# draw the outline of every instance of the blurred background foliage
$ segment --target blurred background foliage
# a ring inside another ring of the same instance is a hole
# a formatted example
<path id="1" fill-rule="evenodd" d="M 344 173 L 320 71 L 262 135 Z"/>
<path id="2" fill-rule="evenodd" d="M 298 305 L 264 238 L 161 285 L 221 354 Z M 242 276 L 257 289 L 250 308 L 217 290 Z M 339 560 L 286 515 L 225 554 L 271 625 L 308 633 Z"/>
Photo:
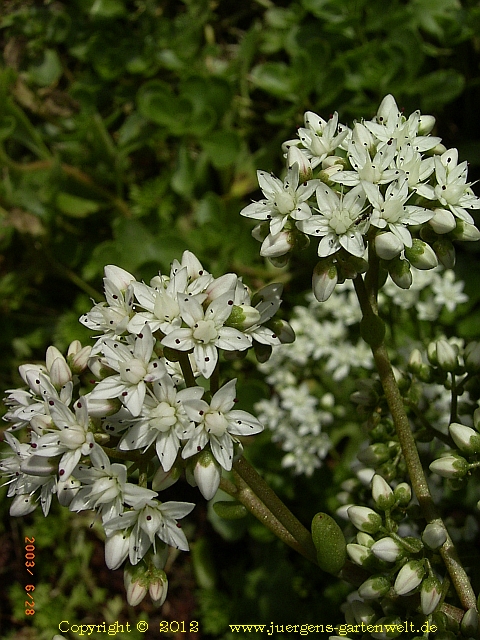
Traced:
<path id="1" fill-rule="evenodd" d="M 479 66 L 480 2 L 469 0 L 314 0 L 225 2 L 212 0 L 4 0 L 0 28 L 2 55 L 0 71 L 0 293 L 1 333 L 0 388 L 19 386 L 18 363 L 42 359 L 49 343 L 65 349 L 72 339 L 90 339 L 77 320 L 101 294 L 103 265 L 113 262 L 147 281 L 188 247 L 216 277 L 232 269 L 254 288 L 279 277 L 286 283 L 286 306 L 310 286 L 310 276 L 298 256 L 288 271 L 276 271 L 258 257 L 258 244 L 250 236 L 251 225 L 238 212 L 257 193 L 256 168 L 281 172 L 280 146 L 301 125 L 304 111 L 312 110 L 326 118 L 337 109 L 341 121 L 351 124 L 353 118 L 372 117 L 382 97 L 391 92 L 407 114 L 418 108 L 437 117 L 436 133 L 470 162 L 472 180 L 480 176 Z M 193 554 L 181 558 L 171 581 L 171 596 L 162 615 L 170 619 L 198 619 L 204 636 L 228 638 L 228 622 L 331 623 L 345 592 L 341 584 L 325 588 L 324 578 L 274 541 L 258 523 L 248 520 L 240 530 L 223 524 L 204 508 L 197 517 Z M 52 622 L 66 610 L 72 619 L 162 619 L 147 603 L 134 612 L 123 604 L 121 579 L 106 571 L 98 538 L 81 517 L 67 518 L 58 511 L 45 522 L 39 513 L 25 519 L 25 527 L 39 539 L 39 553 L 50 558 L 39 565 L 39 612 L 26 630 L 22 596 L 14 587 L 1 603 L 3 638 L 51 640 Z M 314 484 L 279 474 L 279 457 L 264 434 L 251 450 L 272 485 L 307 523 L 315 501 L 320 509 L 329 501 L 327 471 L 317 471 Z M 8 505 L 3 500 L 0 536 L 9 549 L 19 543 L 0 571 L 23 585 L 21 524 L 8 521 Z M 251 384 L 251 405 L 263 389 Z M 476 288 L 466 269 L 467 291 Z"/>

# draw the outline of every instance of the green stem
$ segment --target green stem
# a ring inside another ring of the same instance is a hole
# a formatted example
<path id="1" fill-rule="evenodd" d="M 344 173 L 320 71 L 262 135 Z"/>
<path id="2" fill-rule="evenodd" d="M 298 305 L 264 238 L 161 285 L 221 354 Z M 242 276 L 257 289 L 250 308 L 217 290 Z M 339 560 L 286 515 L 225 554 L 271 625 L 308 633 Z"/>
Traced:
<path id="1" fill-rule="evenodd" d="M 476 609 L 476 598 L 468 577 L 460 561 L 454 545 L 433 501 L 419 456 L 402 397 L 395 379 L 385 344 L 382 340 L 381 344 L 371 346 L 374 359 L 393 420 L 408 470 L 413 489 L 417 498 L 423 514 L 428 523 L 439 523 L 447 533 L 447 540 L 441 548 L 440 552 L 463 607 L 467 610 L 471 608 Z M 363 279 L 361 275 L 355 278 L 354 285 L 364 318 L 377 314 L 375 308 L 371 303 L 372 292 L 368 293 Z"/>
<path id="2" fill-rule="evenodd" d="M 194 375 L 192 369 L 189 357 L 187 352 L 178 351 L 178 360 L 180 364 L 184 378 L 186 386 L 189 387 L 195 387 L 196 383 Z"/>
<path id="3" fill-rule="evenodd" d="M 302 554 L 316 564 L 316 550 L 310 533 L 290 511 L 275 493 L 243 456 L 233 464 L 233 469 L 254 492 L 267 508 L 301 546 L 303 550 Z"/>
<path id="4" fill-rule="evenodd" d="M 242 504 L 265 526 L 277 537 L 293 549 L 308 559 L 311 560 L 303 548 L 298 542 L 287 530 L 260 500 L 254 492 L 242 478 L 241 476 L 234 471 L 235 484 L 224 478 L 221 479 L 220 488 L 233 497 Z"/>

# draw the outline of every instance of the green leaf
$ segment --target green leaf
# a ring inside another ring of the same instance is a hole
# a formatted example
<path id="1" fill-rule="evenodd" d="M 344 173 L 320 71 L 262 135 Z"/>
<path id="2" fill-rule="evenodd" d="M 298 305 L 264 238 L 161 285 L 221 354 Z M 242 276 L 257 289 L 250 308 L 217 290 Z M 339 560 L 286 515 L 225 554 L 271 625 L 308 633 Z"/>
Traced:
<path id="1" fill-rule="evenodd" d="M 453 69 L 441 69 L 420 78 L 409 87 L 409 93 L 419 93 L 421 97 L 421 108 L 423 112 L 437 111 L 439 107 L 451 102 L 463 92 L 465 85 L 465 77 L 460 73 Z"/>
<path id="2" fill-rule="evenodd" d="M 90 14 L 95 17 L 106 18 L 111 18 L 123 16 L 127 13 L 126 9 L 122 0 L 95 0 L 90 10 Z"/>
<path id="3" fill-rule="evenodd" d="M 33 64 L 29 66 L 28 73 L 30 80 L 41 86 L 50 86 L 58 81 L 63 72 L 61 63 L 58 55 L 54 49 L 45 49 L 43 53 L 43 59 L 37 64 Z"/>
<path id="4" fill-rule="evenodd" d="M 240 149 L 240 142 L 237 134 L 233 131 L 225 131 L 220 130 L 214 132 L 202 141 L 202 145 L 208 156 L 213 166 L 218 169 L 224 168 L 234 163 L 238 156 Z"/>
<path id="5" fill-rule="evenodd" d="M 56 203 L 58 207 L 65 215 L 76 218 L 82 218 L 96 212 L 100 209 L 100 205 L 98 202 L 87 199 L 63 192 L 57 194 Z"/>
<path id="6" fill-rule="evenodd" d="M 254 67 L 250 75 L 250 80 L 261 89 L 276 96 L 290 100 L 296 100 L 296 90 L 299 80 L 290 66 L 282 62 L 265 62 Z"/>

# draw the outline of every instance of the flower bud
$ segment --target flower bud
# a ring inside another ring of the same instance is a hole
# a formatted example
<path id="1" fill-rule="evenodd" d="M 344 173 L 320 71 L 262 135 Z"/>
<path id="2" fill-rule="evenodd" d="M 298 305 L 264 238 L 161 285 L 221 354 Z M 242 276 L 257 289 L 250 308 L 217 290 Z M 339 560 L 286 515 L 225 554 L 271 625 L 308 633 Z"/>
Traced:
<path id="1" fill-rule="evenodd" d="M 279 318 L 275 318 L 268 322 L 267 326 L 272 329 L 282 344 L 292 344 L 295 340 L 295 333 L 293 329 L 289 323 Z"/>
<path id="2" fill-rule="evenodd" d="M 377 255 L 382 259 L 387 260 L 391 260 L 399 255 L 404 248 L 404 244 L 391 232 L 384 232 L 376 235 L 374 244 Z"/>
<path id="3" fill-rule="evenodd" d="M 197 456 L 193 472 L 196 484 L 205 499 L 210 500 L 216 493 L 220 484 L 221 474 L 221 468 L 217 461 L 209 450 L 205 449 Z"/>
<path id="4" fill-rule="evenodd" d="M 438 209 L 434 209 L 434 214 L 432 218 L 427 222 L 438 235 L 448 233 L 453 230 L 456 226 L 455 218 L 451 212 L 446 209 L 440 208 Z"/>
<path id="5" fill-rule="evenodd" d="M 395 592 L 399 595 L 404 595 L 411 592 L 414 589 L 421 583 L 425 574 L 425 570 L 422 561 L 411 560 L 402 567 L 397 575 L 394 585 Z"/>
<path id="6" fill-rule="evenodd" d="M 67 354 L 67 361 L 72 373 L 78 375 L 84 371 L 87 367 L 92 349 L 90 346 L 81 347 L 81 343 L 77 340 L 70 344 Z"/>
<path id="7" fill-rule="evenodd" d="M 428 270 L 438 266 L 438 261 L 432 248 L 422 240 L 415 238 L 414 237 L 412 247 L 405 247 L 405 256 L 415 268 L 422 270 Z"/>
<path id="8" fill-rule="evenodd" d="M 379 599 L 386 595 L 390 589 L 391 585 L 389 580 L 385 576 L 379 575 L 369 577 L 358 589 L 358 592 L 361 598 L 365 600 L 372 599 Z"/>
<path id="9" fill-rule="evenodd" d="M 441 368 L 445 371 L 455 371 L 458 367 L 458 346 L 450 344 L 447 340 L 441 339 L 436 342 L 436 357 L 438 365 Z"/>
<path id="10" fill-rule="evenodd" d="M 462 221 L 464 220 L 456 219 L 456 229 L 452 233 L 452 235 L 455 240 L 466 241 L 478 241 L 480 238 L 480 231 L 472 224 Z"/>
<path id="11" fill-rule="evenodd" d="M 451 269 L 455 266 L 456 256 L 455 249 L 453 245 L 449 240 L 445 239 L 441 239 L 433 242 L 433 248 L 438 259 L 440 264 L 447 269 Z"/>
<path id="12" fill-rule="evenodd" d="M 429 523 L 425 528 L 422 534 L 422 540 L 429 548 L 433 550 L 437 549 L 443 545 L 447 539 L 447 533 L 443 525 L 439 523 L 435 522 L 433 523 Z"/>
<path id="13" fill-rule="evenodd" d="M 115 265 L 105 265 L 104 270 L 105 278 L 112 282 L 120 291 L 124 292 L 128 288 L 129 284 L 135 281 L 135 277 L 128 272 L 121 268 Z"/>
<path id="14" fill-rule="evenodd" d="M 288 146 L 287 155 L 287 165 L 289 169 L 292 168 L 295 163 L 297 163 L 299 170 L 299 182 L 302 183 L 312 179 L 313 177 L 313 172 L 311 164 L 306 155 L 295 145 Z"/>
<path id="15" fill-rule="evenodd" d="M 419 118 L 418 136 L 425 136 L 429 134 L 433 129 L 436 121 L 434 116 L 430 115 L 421 115 Z"/>
<path id="16" fill-rule="evenodd" d="M 393 539 L 389 537 L 386 537 L 379 540 L 372 545 L 371 550 L 375 557 L 386 562 L 394 562 L 400 558 L 404 553 L 402 547 Z"/>
<path id="17" fill-rule="evenodd" d="M 480 342 L 471 342 L 466 345 L 464 352 L 464 357 L 465 367 L 468 372 L 476 372 L 480 371 Z"/>
<path id="18" fill-rule="evenodd" d="M 382 476 L 376 474 L 372 480 L 372 496 L 377 507 L 383 511 L 386 511 L 392 508 L 395 503 L 395 497 L 392 489 Z"/>
<path id="19" fill-rule="evenodd" d="M 442 585 L 438 579 L 432 576 L 427 578 L 422 582 L 421 593 L 421 610 L 424 615 L 430 615 L 435 609 L 440 601 Z"/>
<path id="20" fill-rule="evenodd" d="M 130 534 L 123 531 L 117 531 L 105 539 L 105 561 L 108 568 L 114 570 L 120 567 L 129 554 L 129 542 Z"/>
<path id="21" fill-rule="evenodd" d="M 58 389 L 60 388 L 72 380 L 72 373 L 65 359 L 56 347 L 52 346 L 47 348 L 46 359 L 46 364 L 52 384 Z"/>
<path id="22" fill-rule="evenodd" d="M 429 467 L 432 472 L 447 478 L 461 478 L 465 476 L 469 469 L 468 463 L 463 457 L 455 455 L 447 455 L 432 462 Z"/>
<path id="23" fill-rule="evenodd" d="M 124 571 L 124 582 L 128 603 L 132 606 L 136 606 L 146 597 L 148 586 L 147 569 L 142 565 L 135 567 L 126 567 Z"/>
<path id="24" fill-rule="evenodd" d="M 400 288 L 405 289 L 409 289 L 412 283 L 413 279 L 412 274 L 408 260 L 397 258 L 392 260 L 389 264 L 388 268 L 389 274 L 393 282 Z"/>
<path id="25" fill-rule="evenodd" d="M 338 274 L 336 265 L 329 259 L 319 261 L 314 269 L 312 279 L 312 287 L 315 298 L 320 302 L 326 301 L 332 294 L 338 281 Z"/>
<path id="26" fill-rule="evenodd" d="M 237 329 L 243 331 L 259 323 L 261 316 L 260 312 L 251 305 L 233 305 L 230 315 L 225 323 L 225 326 L 232 327 Z"/>
<path id="27" fill-rule="evenodd" d="M 174 464 L 169 471 L 164 471 L 162 467 L 159 467 L 154 476 L 152 482 L 152 490 L 159 492 L 164 490 L 168 488 L 177 482 L 181 475 L 182 471 L 180 466 Z"/>
<path id="28" fill-rule="evenodd" d="M 354 505 L 348 509 L 347 513 L 350 520 L 355 527 L 360 530 L 371 534 L 375 534 L 379 530 L 382 525 L 382 520 L 381 516 L 371 509 L 367 507 Z"/>
<path id="29" fill-rule="evenodd" d="M 372 557 L 372 552 L 366 547 L 362 545 L 353 543 L 349 543 L 346 547 L 347 552 L 351 560 L 356 564 L 360 566 L 365 566 Z"/>
<path id="30" fill-rule="evenodd" d="M 373 537 L 366 533 L 362 531 L 359 531 L 356 536 L 357 543 L 364 546 L 368 548 L 371 548 L 375 542 Z"/>
<path id="31" fill-rule="evenodd" d="M 357 457 L 359 461 L 366 465 L 370 465 L 376 467 L 391 458 L 391 450 L 387 444 L 383 443 L 375 443 L 370 445 L 358 453 Z"/>
<path id="32" fill-rule="evenodd" d="M 362 624 L 360 623 L 368 624 L 372 623 L 376 618 L 376 613 L 373 608 L 364 602 L 357 600 L 353 600 L 350 604 L 352 613 L 357 624 Z"/>
<path id="33" fill-rule="evenodd" d="M 164 603 L 167 596 L 168 590 L 168 580 L 166 575 L 163 570 L 151 570 L 151 574 L 149 586 L 149 594 L 152 600 L 156 606 L 160 606 Z"/>
<path id="34" fill-rule="evenodd" d="M 474 455 L 480 452 L 480 435 L 478 432 L 471 428 L 458 423 L 453 423 L 449 425 L 449 432 L 457 447 L 464 453 L 468 455 Z"/>
<path id="35" fill-rule="evenodd" d="M 460 627 L 462 634 L 465 638 L 473 638 L 477 637 L 478 633 L 478 626 L 479 621 L 478 617 L 478 613 L 476 609 L 472 607 L 466 611 L 464 615 L 460 624 Z"/>
<path id="36" fill-rule="evenodd" d="M 281 231 L 274 235 L 269 233 L 267 237 L 264 240 L 260 249 L 260 254 L 262 257 L 273 258 L 281 257 L 290 252 L 294 245 L 293 234 L 289 231 Z"/>

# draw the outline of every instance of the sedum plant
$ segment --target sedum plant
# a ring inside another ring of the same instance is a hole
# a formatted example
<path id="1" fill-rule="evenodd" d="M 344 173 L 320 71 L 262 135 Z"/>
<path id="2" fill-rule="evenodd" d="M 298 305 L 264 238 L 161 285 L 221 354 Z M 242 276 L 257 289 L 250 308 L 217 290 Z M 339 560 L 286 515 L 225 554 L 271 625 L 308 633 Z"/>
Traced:
<path id="1" fill-rule="evenodd" d="M 434 323 L 445 308 L 450 312 L 467 299 L 454 275 L 455 242 L 480 239 L 471 211 L 480 208 L 456 149 L 446 149 L 433 132 L 434 118 L 417 112 L 405 117 L 390 94 L 384 98 L 372 120 L 356 122 L 352 129 L 339 123 L 337 113 L 328 120 L 308 111 L 296 139 L 284 142 L 285 178 L 258 171 L 261 199 L 246 206 L 240 214 L 257 222 L 252 235 L 261 243 L 260 254 L 278 267 L 287 267 L 290 257 L 314 242 L 317 256 L 311 266 L 312 294 L 305 305 L 294 309 L 290 325 L 277 317 L 282 287 L 273 283 L 253 294 L 233 272 L 214 279 L 190 251 L 173 262 L 168 276 L 159 273 L 147 284 L 113 264 L 105 267 L 105 298 L 79 319 L 96 334 L 93 346 L 72 343 L 65 358 L 54 346 L 47 350 L 45 365 L 21 365 L 20 372 L 26 388 L 8 391 L 6 441 L 14 454 L 3 459 L 0 468 L 8 481 L 12 516 L 26 515 L 40 505 L 47 516 L 53 495 L 72 511 L 96 510 L 105 532 L 105 558 L 109 568 L 124 566 L 127 600 L 136 606 L 148 592 L 155 603 L 163 603 L 168 594 L 165 567 L 170 548 L 188 550 L 188 540 L 178 524 L 196 505 L 163 499 L 166 491 L 183 476 L 208 500 L 221 488 L 234 500 L 215 503 L 218 515 L 236 520 L 249 510 L 287 544 L 329 573 L 339 576 L 356 587 L 343 606 L 348 634 L 368 634 L 376 638 L 390 637 L 407 620 L 413 638 L 425 622 L 451 637 L 478 635 L 476 595 L 439 508 L 446 481 L 452 491 L 473 480 L 480 450 L 480 410 L 475 396 L 480 368 L 480 343 L 406 330 L 402 354 L 391 351 L 407 317 Z M 283 466 L 310 477 L 334 445 L 327 431 L 337 423 L 364 435 L 356 440 L 356 459 L 337 496 L 337 518 L 313 511 L 311 528 L 305 528 L 243 456 L 243 445 L 266 425 L 285 451 Z M 236 379 L 223 379 L 230 362 L 252 350 L 273 391 L 256 405 L 258 417 L 236 408 Z M 351 387 L 351 408 L 338 406 L 338 382 Z"/>

